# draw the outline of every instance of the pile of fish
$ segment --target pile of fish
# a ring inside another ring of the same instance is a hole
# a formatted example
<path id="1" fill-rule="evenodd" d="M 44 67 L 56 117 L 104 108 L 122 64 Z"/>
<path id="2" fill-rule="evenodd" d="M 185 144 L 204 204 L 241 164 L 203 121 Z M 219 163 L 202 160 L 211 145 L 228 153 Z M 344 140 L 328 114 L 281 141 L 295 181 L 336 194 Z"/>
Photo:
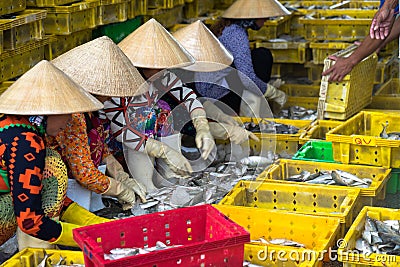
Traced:
<path id="1" fill-rule="evenodd" d="M 293 2 L 288 2 L 283 5 L 289 10 L 292 11 L 299 11 L 299 9 L 308 10 L 314 10 L 319 9 L 326 10 L 330 8 L 330 5 L 316 5 L 304 6 L 299 2 L 291 3 Z"/>
<path id="2" fill-rule="evenodd" d="M 393 140 L 400 140 L 400 132 L 387 132 L 387 128 L 389 124 L 387 120 L 385 124 L 382 124 L 383 128 L 382 132 L 380 133 L 380 137 L 384 139 Z"/>
<path id="3" fill-rule="evenodd" d="M 290 125 L 279 123 L 272 121 L 264 119 L 262 119 L 258 124 L 254 122 L 253 121 L 244 123 L 245 129 L 252 132 L 265 133 L 287 134 L 294 134 L 298 133 L 299 130 L 300 129 L 292 125 Z"/>
<path id="4" fill-rule="evenodd" d="M 251 240 L 251 242 L 255 242 L 268 245 L 273 245 L 288 246 L 301 248 L 305 248 L 306 247 L 304 244 L 294 241 L 286 239 L 280 238 L 273 239 L 269 240 L 266 240 L 265 237 L 260 237 L 260 238 L 255 240 Z"/>
<path id="5" fill-rule="evenodd" d="M 363 188 L 367 188 L 372 184 L 372 179 L 368 178 L 360 178 L 355 175 L 351 174 L 351 173 L 340 170 L 334 170 L 330 171 L 322 171 L 315 173 L 311 173 L 308 171 L 303 171 L 299 174 L 291 176 L 286 179 L 288 181 L 299 182 L 303 182 L 313 184 L 320 184 L 335 185 L 356 187 Z"/>
<path id="6" fill-rule="evenodd" d="M 355 248 L 362 253 L 367 255 L 373 253 L 381 254 L 400 255 L 400 241 L 399 220 L 386 220 L 382 221 L 371 218 L 367 216 L 365 222 L 365 227 L 361 238 L 357 239 Z"/>
<path id="7" fill-rule="evenodd" d="M 56 261 L 58 262 L 53 263 L 51 258 L 50 257 L 54 254 L 48 254 L 43 248 L 43 253 L 44 257 L 42 261 L 36 266 L 39 267 L 82 267 L 86 266 L 83 264 L 79 264 L 73 263 L 73 260 L 69 260 L 68 257 L 64 257 L 60 255 L 60 258 Z"/>
<path id="8" fill-rule="evenodd" d="M 317 110 L 307 109 L 303 107 L 299 106 L 292 106 L 288 109 L 282 109 L 276 116 L 276 118 L 284 119 L 303 120 L 313 120 L 317 119 Z"/>
<path id="9" fill-rule="evenodd" d="M 104 254 L 104 259 L 107 260 L 114 260 L 123 258 L 131 256 L 146 254 L 155 251 L 163 250 L 176 247 L 180 247 L 182 245 L 178 245 L 168 246 L 162 242 L 161 241 L 157 241 L 155 246 L 146 248 L 117 248 L 111 249 L 109 254 Z"/>

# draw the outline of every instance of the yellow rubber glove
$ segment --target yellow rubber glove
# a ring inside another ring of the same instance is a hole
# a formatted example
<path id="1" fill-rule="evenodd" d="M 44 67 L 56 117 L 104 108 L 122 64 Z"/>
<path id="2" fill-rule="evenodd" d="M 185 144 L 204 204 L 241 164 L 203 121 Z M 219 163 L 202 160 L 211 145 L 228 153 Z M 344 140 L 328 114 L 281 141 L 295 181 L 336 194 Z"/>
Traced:
<path id="1" fill-rule="evenodd" d="M 80 226 L 85 226 L 89 225 L 102 223 L 107 222 L 112 220 L 105 218 L 97 216 L 76 203 L 72 203 L 66 210 L 62 215 L 60 218 L 61 221 L 72 224 Z"/>
<path id="2" fill-rule="evenodd" d="M 239 123 L 232 117 L 226 114 L 220 109 L 210 101 L 206 101 L 202 104 L 206 112 L 208 118 L 220 123 L 223 123 L 229 125 L 235 126 L 239 126 Z M 211 124 L 210 126 L 209 124 L 210 128 L 211 130 Z"/>
<path id="3" fill-rule="evenodd" d="M 230 141 L 234 143 L 239 145 L 244 142 L 249 140 L 250 139 L 257 141 L 260 139 L 251 132 L 241 127 L 237 126 L 228 125 L 223 123 L 209 122 L 211 132 L 214 137 L 214 138 L 223 140 L 230 139 Z"/>
<path id="4" fill-rule="evenodd" d="M 209 155 L 215 146 L 215 144 L 214 139 L 210 131 L 207 118 L 206 117 L 206 112 L 202 109 L 196 109 L 191 112 L 191 118 L 194 126 L 196 130 L 196 135 L 195 140 L 197 148 L 201 150 L 202 152 L 202 157 L 203 159 L 207 159 Z"/>
<path id="5" fill-rule="evenodd" d="M 107 172 L 111 177 L 124 184 L 129 188 L 133 190 L 140 198 L 142 202 L 146 202 L 146 189 L 143 185 L 133 178 L 129 176 L 129 174 L 125 172 L 121 164 L 117 161 L 113 155 L 111 155 L 106 158 L 102 161 L 106 164 Z"/>
<path id="6" fill-rule="evenodd" d="M 180 153 L 164 143 L 149 138 L 146 142 L 145 148 L 145 152 L 149 155 L 156 158 L 160 158 L 164 159 L 170 169 L 174 172 L 178 174 L 183 177 L 189 177 L 189 174 L 193 172 L 192 168 L 188 160 Z M 146 167 L 151 167 L 150 165 Z"/>
<path id="7" fill-rule="evenodd" d="M 277 103 L 282 107 L 286 103 L 287 99 L 287 95 L 282 91 L 277 89 L 277 88 L 270 84 L 267 84 L 267 89 L 265 93 L 264 92 L 264 97 L 268 100 L 272 100 Z"/>
<path id="8" fill-rule="evenodd" d="M 73 234 L 72 230 L 81 226 L 69 223 L 60 222 L 62 229 L 61 235 L 60 235 L 56 241 L 50 243 L 53 244 L 62 245 L 67 246 L 78 247 L 78 246 L 74 240 L 73 238 Z"/>

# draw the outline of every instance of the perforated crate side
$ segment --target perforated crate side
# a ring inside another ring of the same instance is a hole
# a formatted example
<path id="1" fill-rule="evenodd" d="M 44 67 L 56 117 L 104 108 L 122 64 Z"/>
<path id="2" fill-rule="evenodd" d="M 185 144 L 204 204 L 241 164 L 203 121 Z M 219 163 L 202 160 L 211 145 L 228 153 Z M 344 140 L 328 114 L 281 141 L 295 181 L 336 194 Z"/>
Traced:
<path id="1" fill-rule="evenodd" d="M 274 62 L 279 63 L 304 63 L 310 60 L 311 56 L 310 52 L 308 48 L 308 42 L 280 42 L 276 43 L 264 42 L 256 42 L 256 48 L 262 47 L 267 48 L 270 50 L 273 56 Z"/>
<path id="2" fill-rule="evenodd" d="M 309 46 L 312 50 L 312 60 L 314 64 L 324 64 L 324 60 L 330 55 L 335 53 L 336 52 L 346 48 L 352 44 L 353 43 L 339 42 L 327 42 L 329 43 L 324 42 L 320 43 L 321 42 L 311 42 Z"/>
<path id="3" fill-rule="evenodd" d="M 92 29 L 88 29 L 82 31 L 76 32 L 69 35 L 63 35 L 51 36 L 54 40 L 53 42 L 49 43 L 48 47 L 45 51 L 45 57 L 47 60 L 51 60 L 64 53 L 80 45 L 92 40 Z"/>
<path id="4" fill-rule="evenodd" d="M 277 38 L 279 35 L 284 34 L 289 34 L 290 32 L 291 16 L 285 16 L 283 17 L 279 17 L 275 19 L 271 20 L 267 20 L 261 28 L 260 30 L 256 31 L 249 29 L 248 32 L 249 36 L 249 40 L 259 40 L 268 41 L 266 40 Z"/>
<path id="5" fill-rule="evenodd" d="M 127 20 L 128 19 L 129 9 L 130 0 L 118 0 L 121 2 L 117 3 L 112 3 L 115 1 L 105 1 L 103 0 L 101 4 L 98 7 L 98 19 L 96 24 L 99 26 L 100 25 L 104 25 L 114 23 L 123 22 Z"/>
<path id="6" fill-rule="evenodd" d="M 0 2 L 0 16 L 3 15 L 11 14 L 17 12 L 25 10 L 26 6 L 26 0 L 3 0 L 1 1 Z"/>
<path id="7" fill-rule="evenodd" d="M 66 5 L 71 4 L 78 1 L 74 0 L 26 0 L 26 3 L 28 7 L 52 7 Z"/>
<path id="8" fill-rule="evenodd" d="M 130 5 L 129 3 L 128 18 L 131 19 L 132 19 L 138 16 L 146 15 L 148 6 L 147 5 L 148 0 L 131 0 Z"/>

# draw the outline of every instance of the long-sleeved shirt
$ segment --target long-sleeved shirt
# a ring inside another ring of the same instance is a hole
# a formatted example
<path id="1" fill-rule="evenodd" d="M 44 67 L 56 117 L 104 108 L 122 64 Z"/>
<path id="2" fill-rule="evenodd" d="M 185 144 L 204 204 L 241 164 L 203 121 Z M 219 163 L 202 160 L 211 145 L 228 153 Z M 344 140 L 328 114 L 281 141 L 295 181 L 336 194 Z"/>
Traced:
<path id="1" fill-rule="evenodd" d="M 110 121 L 111 131 L 115 139 L 120 142 L 124 141 L 124 145 L 137 151 L 144 151 L 145 143 L 147 137 L 142 129 L 138 129 L 138 125 L 133 119 L 137 110 L 144 107 L 151 107 L 155 105 L 162 95 L 167 94 L 177 102 L 185 107 L 188 113 L 190 113 L 194 110 L 199 108 L 204 109 L 193 90 L 185 86 L 179 78 L 173 73 L 166 70 L 162 77 L 157 82 L 153 82 L 150 87 L 148 92 L 138 96 L 126 98 L 114 98 L 110 101 L 105 102 L 104 109 L 105 114 Z"/>
<path id="2" fill-rule="evenodd" d="M 15 214 L 19 228 L 24 232 L 30 235 L 45 241 L 54 242 L 61 234 L 62 228 L 59 223 L 46 216 L 42 207 L 42 183 L 46 152 L 44 140 L 37 130 L 32 126 L 26 117 L 22 116 L 5 115 L 1 114 L 0 119 L 0 168 L 6 172 L 9 183 Z M 7 240 L 2 240 L 3 236 L 0 236 L 0 244 Z"/>
<path id="3" fill-rule="evenodd" d="M 49 138 L 48 142 L 50 146 L 58 150 L 67 166 L 70 172 L 71 178 L 76 179 L 79 184 L 91 191 L 98 193 L 105 193 L 109 186 L 109 179 L 97 168 L 99 163 L 108 156 L 110 155 L 107 146 L 104 142 L 104 138 L 89 138 L 87 129 L 87 125 L 84 114 L 72 114 L 72 120 L 66 125 L 68 126 L 55 137 L 57 138 Z M 101 135 L 105 133 L 102 124 L 95 124 L 93 129 Z"/>

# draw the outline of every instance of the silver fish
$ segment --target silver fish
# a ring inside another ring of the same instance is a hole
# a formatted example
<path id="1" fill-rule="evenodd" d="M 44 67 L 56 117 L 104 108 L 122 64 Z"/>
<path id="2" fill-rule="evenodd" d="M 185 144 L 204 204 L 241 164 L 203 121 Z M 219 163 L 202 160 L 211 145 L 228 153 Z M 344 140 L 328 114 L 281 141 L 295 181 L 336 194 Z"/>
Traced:
<path id="1" fill-rule="evenodd" d="M 337 173 L 342 177 L 346 179 L 348 179 L 364 184 L 368 185 L 369 184 L 365 181 L 350 173 L 340 170 L 336 170 Z"/>
<path id="2" fill-rule="evenodd" d="M 344 181 L 337 171 L 332 171 L 331 174 L 332 179 L 339 185 L 343 185 L 345 186 L 350 185 Z"/>
<path id="3" fill-rule="evenodd" d="M 48 255 L 45 249 L 43 249 L 43 253 L 44 257 L 42 261 L 36 266 L 39 267 L 46 267 L 48 263 L 48 260 L 51 255 L 53 255 L 53 253 L 49 254 Z"/>
<path id="4" fill-rule="evenodd" d="M 250 156 L 240 160 L 240 163 L 246 165 L 250 167 L 266 166 L 267 166 L 273 163 L 273 160 L 269 158 L 258 156 Z"/>
<path id="5" fill-rule="evenodd" d="M 372 248 L 366 240 L 360 238 L 356 240 L 356 244 L 355 248 L 360 251 L 364 254 L 368 254 L 373 252 L 372 249 Z"/>
<path id="6" fill-rule="evenodd" d="M 277 245 L 289 246 L 296 247 L 300 247 L 304 248 L 305 246 L 306 245 L 302 244 L 301 243 L 286 239 L 274 239 L 266 241 L 270 244 Z"/>

